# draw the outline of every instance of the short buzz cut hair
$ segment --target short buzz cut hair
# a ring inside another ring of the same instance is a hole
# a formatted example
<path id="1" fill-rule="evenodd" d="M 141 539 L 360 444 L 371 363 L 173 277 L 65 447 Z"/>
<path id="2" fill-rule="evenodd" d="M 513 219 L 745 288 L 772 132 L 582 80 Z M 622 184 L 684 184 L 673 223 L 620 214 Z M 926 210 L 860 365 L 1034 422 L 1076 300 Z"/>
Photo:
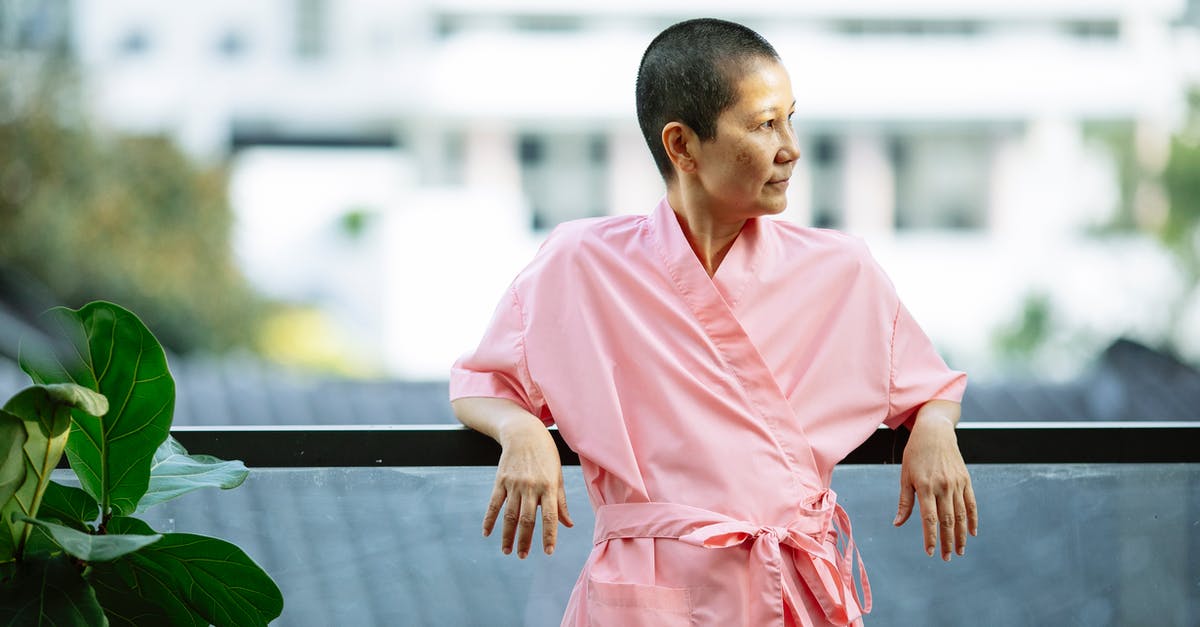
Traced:
<path id="1" fill-rule="evenodd" d="M 674 24 L 655 37 L 646 49 L 639 66 L 636 83 L 636 108 L 640 128 L 663 179 L 669 182 L 675 177 L 673 165 L 662 143 L 661 130 L 672 121 L 682 122 L 706 142 L 716 137 L 718 115 L 737 101 L 737 81 L 744 72 L 748 63 L 763 58 L 778 60 L 779 54 L 762 36 L 743 25 L 713 18 L 699 18 Z"/>

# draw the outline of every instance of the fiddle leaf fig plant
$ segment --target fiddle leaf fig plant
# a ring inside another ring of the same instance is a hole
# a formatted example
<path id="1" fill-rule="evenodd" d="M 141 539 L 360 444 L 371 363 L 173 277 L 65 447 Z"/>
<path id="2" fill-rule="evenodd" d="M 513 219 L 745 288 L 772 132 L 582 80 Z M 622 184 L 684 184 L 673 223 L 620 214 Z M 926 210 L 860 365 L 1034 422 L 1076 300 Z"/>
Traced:
<path id="1" fill-rule="evenodd" d="M 245 480 L 249 472 L 241 462 L 191 454 L 169 435 L 176 390 L 161 346 L 137 316 L 115 304 L 100 301 L 75 310 L 59 307 L 44 313 L 46 324 L 59 332 L 48 344 L 21 345 L 19 363 L 35 384 L 15 394 L 0 410 L 0 624 L 109 625 L 266 625 L 282 613 L 283 597 L 271 577 L 237 546 L 220 539 L 185 533 L 158 533 L 132 514 L 203 487 L 235 488 Z M 50 480 L 64 453 L 81 487 L 69 486 Z"/>

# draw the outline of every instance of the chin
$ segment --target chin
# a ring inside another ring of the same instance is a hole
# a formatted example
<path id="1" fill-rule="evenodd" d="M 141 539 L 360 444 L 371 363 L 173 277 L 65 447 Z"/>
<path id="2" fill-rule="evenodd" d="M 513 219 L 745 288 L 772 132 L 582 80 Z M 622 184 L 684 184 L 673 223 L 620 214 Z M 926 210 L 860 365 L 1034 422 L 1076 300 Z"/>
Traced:
<path id="1" fill-rule="evenodd" d="M 760 215 L 778 215 L 784 212 L 787 207 L 787 202 L 786 198 L 760 203 L 759 207 L 758 207 Z"/>

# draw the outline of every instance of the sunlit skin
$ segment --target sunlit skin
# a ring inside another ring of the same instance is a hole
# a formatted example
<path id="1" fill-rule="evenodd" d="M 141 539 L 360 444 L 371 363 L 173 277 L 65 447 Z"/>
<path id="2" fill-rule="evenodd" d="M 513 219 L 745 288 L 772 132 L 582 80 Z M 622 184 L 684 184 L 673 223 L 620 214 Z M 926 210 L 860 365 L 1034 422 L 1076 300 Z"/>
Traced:
<path id="1" fill-rule="evenodd" d="M 670 122 L 662 129 L 662 141 L 674 165 L 675 175 L 668 184 L 668 199 L 694 252 L 712 277 L 748 219 L 781 213 L 787 206 L 786 189 L 801 151 L 790 120 L 796 106 L 788 73 L 777 60 L 763 59 L 751 62 L 737 84 L 739 99 L 719 115 L 716 137 L 704 142 L 682 122 Z M 451 403 L 460 422 L 497 440 L 503 446 L 495 482 L 483 522 L 483 534 L 488 537 L 500 522 L 502 552 L 525 558 L 531 549 L 535 528 L 541 521 L 543 550 L 550 555 L 556 546 L 558 523 L 574 526 L 568 513 L 560 460 L 553 440 L 540 420 L 507 398 L 460 398 Z M 941 557 L 949 562 L 952 552 L 963 554 L 968 534 L 977 534 L 978 517 L 971 481 L 956 442 L 955 428 L 960 416 L 960 403 L 935 399 L 923 405 L 916 415 L 901 467 L 899 504 L 893 524 L 900 526 L 920 507 L 925 551 L 932 557 L 940 544 Z"/>
<path id="2" fill-rule="evenodd" d="M 676 212 L 694 251 L 711 277 L 748 219 L 781 213 L 787 206 L 786 190 L 801 149 L 790 120 L 796 108 L 789 75 L 776 60 L 762 59 L 750 62 L 748 70 L 737 83 L 738 100 L 718 116 L 716 137 L 706 142 L 682 122 L 671 122 L 664 126 L 662 133 L 663 144 L 675 167 L 675 176 L 668 186 L 668 200 Z"/>

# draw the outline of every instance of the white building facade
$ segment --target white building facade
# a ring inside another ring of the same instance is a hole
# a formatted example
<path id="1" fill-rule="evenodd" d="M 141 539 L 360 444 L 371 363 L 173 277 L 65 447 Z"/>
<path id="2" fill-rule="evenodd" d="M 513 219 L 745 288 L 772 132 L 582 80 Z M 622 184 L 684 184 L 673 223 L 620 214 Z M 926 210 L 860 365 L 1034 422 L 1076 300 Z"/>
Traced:
<path id="1" fill-rule="evenodd" d="M 675 21 L 703 15 L 734 19 L 755 28 L 776 46 L 792 76 L 804 165 L 795 172 L 786 219 L 847 230 L 867 238 L 917 317 L 958 366 L 986 370 L 993 331 L 1017 314 L 1028 292 L 1052 293 L 1068 324 L 1096 337 L 1161 333 L 1165 319 L 1153 312 L 1182 289 L 1167 257 L 1143 240 L 1098 244 L 1083 234 L 1110 219 L 1120 197 L 1111 155 L 1087 131 L 1113 124 L 1134 128 L 1141 165 L 1151 173 L 1164 165 L 1170 136 L 1183 115 L 1186 90 L 1200 74 L 1196 29 L 1183 19 L 1197 8 L 1184 0 L 822 1 L 784 3 L 759 0 L 567 3 L 538 0 L 329 0 L 213 1 L 180 7 L 148 0 L 77 0 L 71 15 L 90 102 L 101 121 L 120 130 L 169 134 L 200 159 L 234 158 L 233 196 L 247 272 L 271 294 L 318 303 L 346 326 L 362 357 L 399 376 L 442 377 L 455 355 L 475 343 L 502 288 L 531 255 L 548 227 L 571 218 L 648 211 L 664 192 L 634 118 L 633 83 L 641 53 L 654 34 Z M 357 240 L 352 255 L 332 224 L 357 207 L 377 216 L 374 235 Z M 1139 213 L 1161 212 L 1162 196 L 1151 189 L 1138 194 Z M 288 174 L 302 154 L 323 154 L 330 164 Z"/>

